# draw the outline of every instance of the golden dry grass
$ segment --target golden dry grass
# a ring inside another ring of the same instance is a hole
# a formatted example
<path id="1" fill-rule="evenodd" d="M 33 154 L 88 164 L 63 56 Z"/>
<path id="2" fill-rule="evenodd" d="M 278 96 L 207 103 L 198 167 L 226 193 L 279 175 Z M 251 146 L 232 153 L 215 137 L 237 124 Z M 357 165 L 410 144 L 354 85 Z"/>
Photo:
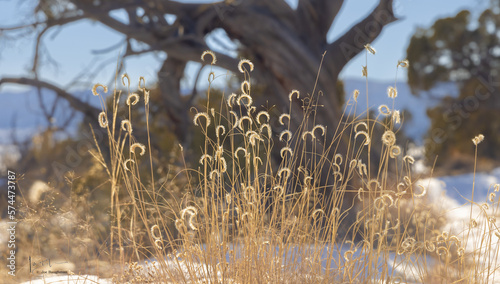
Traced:
<path id="1" fill-rule="evenodd" d="M 130 79 L 125 73 L 120 79 L 127 91 L 113 90 L 113 102 L 110 109 L 106 109 L 103 98 L 103 112 L 99 117 L 100 125 L 107 130 L 109 142 L 109 158 L 105 158 L 97 142 L 97 150 L 90 152 L 108 176 L 111 189 L 110 203 L 111 232 L 107 249 L 111 260 L 119 264 L 122 270 L 113 277 L 115 283 L 408 283 L 489 283 L 500 281 L 498 256 L 500 232 L 495 217 L 499 215 L 498 184 L 491 192 L 489 201 L 481 205 L 472 200 L 470 221 L 459 234 L 453 235 L 443 229 L 446 211 L 428 200 L 426 194 L 429 188 L 417 183 L 418 178 L 411 174 L 414 158 L 404 153 L 404 141 L 396 141 L 402 114 L 390 106 L 380 106 L 378 115 L 352 116 L 362 94 L 357 90 L 348 102 L 341 123 L 334 130 L 314 123 L 315 93 L 306 95 L 292 89 L 289 97 L 304 99 L 304 120 L 298 130 L 290 129 L 289 122 L 298 114 L 290 113 L 270 113 L 253 105 L 251 77 L 252 63 L 243 59 L 238 67 L 244 77 L 239 94 L 232 94 L 216 104 L 210 100 L 211 90 L 207 90 L 207 104 L 194 115 L 193 123 L 204 136 L 199 164 L 178 169 L 168 178 L 155 181 L 149 133 L 149 95 L 144 78 L 140 78 L 137 93 L 131 92 Z M 144 107 L 148 137 L 147 141 L 135 141 L 132 108 Z M 121 120 L 117 115 L 122 96 L 127 96 L 128 118 Z M 341 139 L 349 139 L 346 152 L 337 153 Z M 97 84 L 93 90 L 94 96 L 107 91 L 107 87 Z M 396 101 L 397 97 L 396 86 L 390 86 L 387 94 Z M 150 175 L 143 175 L 140 164 L 149 163 Z M 380 155 L 380 161 L 373 163 L 371 153 L 376 150 Z M 272 153 L 279 153 L 283 160 L 277 165 Z M 334 140 L 326 141 L 326 132 L 333 132 Z M 396 68 L 406 68 L 408 61 L 400 61 Z M 185 149 L 180 147 L 178 156 L 182 162 Z M 323 184 L 324 175 L 330 176 L 328 184 Z M 367 45 L 367 54 L 376 50 Z M 368 76 L 367 66 L 363 66 L 363 74 Z M 208 81 L 213 82 L 215 74 L 211 73 Z"/>
<path id="2" fill-rule="evenodd" d="M 372 282 L 451 283 L 455 282 L 487 283 L 492 281 L 497 267 L 499 233 L 493 216 L 498 214 L 498 201 L 493 195 L 488 206 L 494 210 L 483 210 L 482 222 L 472 218 L 472 208 L 477 205 L 471 200 L 471 218 L 473 225 L 465 227 L 460 235 L 453 235 L 440 229 L 446 221 L 441 217 L 444 213 L 426 199 L 426 187 L 417 184 L 411 170 L 414 158 L 403 153 L 394 133 L 399 130 L 400 112 L 390 107 L 381 105 L 378 116 L 366 119 L 350 115 L 356 106 L 358 92 L 348 103 L 343 122 L 334 130 L 313 123 L 314 103 L 316 94 L 309 94 L 304 107 L 305 118 L 299 129 L 294 132 L 288 125 L 295 113 L 271 114 L 253 106 L 250 75 L 253 65 L 247 60 L 242 60 L 239 67 L 245 78 L 241 85 L 241 95 L 232 94 L 216 105 L 211 103 L 209 89 L 205 108 L 196 112 L 193 122 L 205 137 L 198 168 L 185 168 L 175 177 L 182 180 L 185 191 L 181 198 L 163 199 L 176 179 L 157 185 L 153 179 L 146 184 L 141 178 L 138 170 L 139 156 L 148 151 L 148 141 L 136 142 L 132 136 L 133 119 L 121 121 L 121 130 L 125 135 L 113 133 L 114 128 L 108 126 L 112 152 L 111 165 L 106 165 L 112 186 L 124 188 L 130 195 L 134 222 L 141 223 L 140 228 L 147 228 L 148 246 L 142 241 L 134 241 L 131 252 L 141 259 L 143 255 L 153 255 L 157 263 L 146 268 L 133 263 L 124 275 L 117 276 L 116 281 L 180 283 L 291 283 L 361 283 Z M 110 238 L 121 246 L 124 234 L 137 235 L 134 226 L 124 230 L 117 221 L 117 232 Z M 282 143 L 280 151 L 282 164 L 274 165 L 272 158 L 274 132 Z M 370 153 L 376 146 L 380 152 L 379 168 L 372 168 Z M 347 152 L 336 154 L 342 136 L 349 139 Z M 113 216 L 120 221 L 120 200 L 112 199 Z M 333 177 L 333 183 L 325 185 L 319 182 L 325 173 Z M 481 228 L 480 242 L 471 239 L 477 227 Z M 334 131 L 334 141 L 325 141 L 325 131 Z M 397 89 L 390 86 L 388 96 L 397 100 Z M 292 90 L 289 97 L 304 98 L 305 94 Z M 281 124 L 273 130 L 270 123 L 273 118 Z M 348 192 L 355 192 L 355 200 L 346 198 Z M 125 250 L 120 248 L 120 259 L 123 264 Z M 334 193 L 328 198 L 325 188 L 330 188 Z M 407 66 L 407 61 L 398 62 L 398 68 Z M 147 102 L 143 105 L 147 115 L 149 106 Z M 136 272 L 151 268 L 149 273 Z M 356 218 L 348 218 L 348 214 L 355 214 Z M 478 146 L 480 137 L 473 141 Z M 216 77 L 212 72 L 209 81 Z M 113 117 L 113 124 L 120 123 Z M 140 86 L 143 93 L 148 91 Z"/>

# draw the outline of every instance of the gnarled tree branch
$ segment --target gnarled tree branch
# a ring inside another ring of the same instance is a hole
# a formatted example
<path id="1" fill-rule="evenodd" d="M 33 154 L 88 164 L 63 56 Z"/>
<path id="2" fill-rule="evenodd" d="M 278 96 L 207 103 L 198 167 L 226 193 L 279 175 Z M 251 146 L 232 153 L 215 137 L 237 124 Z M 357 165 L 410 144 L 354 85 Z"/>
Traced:
<path id="1" fill-rule="evenodd" d="M 297 16 L 301 29 L 300 31 L 302 35 L 307 37 L 312 34 L 318 34 L 318 41 L 322 44 L 326 44 L 326 36 L 331 27 L 333 22 L 341 8 L 343 4 L 344 0 L 299 0 L 297 10 Z"/>
<path id="2" fill-rule="evenodd" d="M 380 0 L 379 4 L 376 7 L 368 16 L 356 24 L 348 31 L 334 42 L 328 45 L 327 50 L 329 54 L 336 54 L 333 61 L 329 65 L 329 66 L 337 76 L 345 65 L 353 58 L 362 51 L 365 45 L 375 40 L 380 34 L 384 26 L 397 20 L 393 12 L 393 0 Z"/>
<path id="3" fill-rule="evenodd" d="M 15 78 L 8 77 L 0 79 L 0 86 L 7 83 L 15 84 L 31 86 L 48 89 L 54 91 L 56 95 L 64 99 L 69 103 L 72 108 L 81 112 L 92 121 L 97 122 L 97 118 L 100 112 L 100 110 L 85 102 L 77 98 L 73 95 L 67 92 L 59 87 L 55 85 L 42 80 L 34 79 L 23 77 Z"/>

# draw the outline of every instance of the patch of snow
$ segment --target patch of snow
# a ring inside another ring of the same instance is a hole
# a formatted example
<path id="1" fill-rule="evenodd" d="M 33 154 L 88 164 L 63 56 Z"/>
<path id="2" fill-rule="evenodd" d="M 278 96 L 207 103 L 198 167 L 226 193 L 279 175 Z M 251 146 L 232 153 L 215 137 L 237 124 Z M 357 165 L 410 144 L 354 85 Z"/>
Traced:
<path id="1" fill-rule="evenodd" d="M 35 180 L 37 181 L 34 181 L 29 190 L 28 198 L 30 202 L 34 204 L 40 201 L 41 196 L 46 192 L 50 190 L 50 188 L 48 184 L 40 180 Z"/>
<path id="2" fill-rule="evenodd" d="M 424 186 L 427 190 L 427 196 L 431 202 L 438 205 L 447 212 L 446 216 L 449 222 L 443 229 L 453 233 L 458 234 L 466 228 L 470 222 L 471 212 L 470 202 L 473 195 L 475 204 L 472 208 L 472 217 L 481 215 L 481 211 L 493 214 L 493 208 L 484 211 L 480 205 L 488 202 L 489 193 L 493 192 L 494 185 L 500 183 L 500 168 L 496 168 L 490 172 L 482 173 L 476 173 L 474 192 L 472 195 L 473 182 L 474 174 L 470 173 L 457 176 L 447 176 L 436 178 L 430 178 L 419 180 L 417 184 Z"/>
<path id="3" fill-rule="evenodd" d="M 81 284 L 85 283 L 87 284 L 94 283 L 105 284 L 112 283 L 112 281 L 108 279 L 103 279 L 93 275 L 44 275 L 41 277 L 36 279 L 23 282 L 22 284 L 58 284 L 56 283 L 65 284 Z"/>
<path id="4" fill-rule="evenodd" d="M 497 168 L 489 172 L 476 173 L 474 191 L 474 196 L 472 193 L 474 174 L 470 173 L 456 176 L 447 176 L 437 178 L 444 183 L 444 188 L 442 188 L 450 198 L 454 199 L 457 203 L 461 204 L 466 203 L 474 197 L 474 202 L 481 203 L 486 202 L 489 194 L 493 189 L 493 185 L 500 183 L 500 168 Z"/>
<path id="5" fill-rule="evenodd" d="M 8 166 L 13 164 L 18 161 L 21 157 L 20 151 L 19 150 L 17 146 L 13 145 L 1 145 L 0 143 L 0 172 L 6 172 Z"/>
<path id="6" fill-rule="evenodd" d="M 8 221 L 6 220 L 0 220 L 0 242 L 1 246 L 0 250 L 0 254 L 2 254 L 6 253 L 8 246 L 7 248 L 7 243 L 9 236 L 9 231 L 7 231 L 9 227 Z"/>
<path id="7" fill-rule="evenodd" d="M 411 143 L 410 143 L 407 150 L 406 154 L 412 156 L 415 160 L 414 164 L 412 165 L 412 169 L 415 174 L 425 174 L 430 172 L 430 168 L 425 164 L 425 147 L 423 146 L 416 146 L 415 144 Z"/>
<path id="8" fill-rule="evenodd" d="M 500 235 L 494 235 L 494 229 L 499 233 L 500 223 L 498 202 L 500 202 L 497 195 L 493 201 L 488 200 L 489 194 L 493 192 L 495 184 L 500 184 L 500 167 L 489 172 L 483 173 L 476 173 L 475 179 L 474 192 L 472 191 L 474 174 L 470 173 L 462 175 L 423 179 L 417 182 L 427 188 L 427 194 L 430 201 L 444 209 L 447 222 L 440 230 L 448 232 L 452 235 L 459 236 L 463 241 L 465 252 L 469 258 L 473 258 L 475 265 L 481 272 L 480 278 L 489 283 L 500 283 L 500 261 L 499 257 L 500 245 Z M 472 197 L 474 197 L 473 205 L 471 206 Z"/>

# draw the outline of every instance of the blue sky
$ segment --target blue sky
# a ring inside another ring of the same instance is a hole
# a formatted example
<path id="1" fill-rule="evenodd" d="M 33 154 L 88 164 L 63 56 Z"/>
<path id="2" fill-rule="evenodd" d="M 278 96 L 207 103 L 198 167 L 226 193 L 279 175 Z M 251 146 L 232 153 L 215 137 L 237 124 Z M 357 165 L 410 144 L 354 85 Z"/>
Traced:
<path id="1" fill-rule="evenodd" d="M 114 77 L 117 59 L 122 48 L 110 53 L 102 55 L 93 54 L 92 51 L 102 49 L 118 43 L 124 37 L 98 23 L 85 20 L 45 34 L 45 46 L 54 62 L 59 65 L 43 64 L 40 74 L 41 78 L 58 84 L 70 90 L 90 88 L 91 85 L 76 85 L 70 83 L 85 70 L 92 76 L 91 81 L 109 83 Z M 396 62 L 404 58 L 407 46 L 412 35 L 418 27 L 429 27 L 436 19 L 454 15 L 462 9 L 469 9 L 476 13 L 481 12 L 488 4 L 488 0 L 395 0 L 395 14 L 402 19 L 384 28 L 382 33 L 372 45 L 377 49 L 377 54 L 369 57 L 368 61 L 371 80 L 394 80 Z M 0 36 L 0 77 L 26 75 L 31 67 L 34 45 L 32 36 L 13 41 Z M 374 0 L 346 0 L 344 5 L 329 34 L 329 39 L 333 40 L 366 15 L 379 2 Z M 151 82 L 154 78 L 166 54 L 158 53 L 142 56 L 130 57 L 126 62 L 125 70 L 134 81 L 141 75 Z M 0 26 L 5 27 L 34 21 L 30 17 L 30 1 L 0 1 Z M 361 77 L 361 66 L 365 64 L 364 56 L 358 56 L 348 64 L 341 74 L 341 78 Z M 183 85 L 189 88 L 192 84 L 193 78 L 189 75 Z M 0 91 L 21 90 L 12 86 L 5 86 Z M 190 64 L 190 70 L 197 70 L 198 64 Z M 406 75 L 400 73 L 399 80 L 406 80 Z M 292 6 L 295 1 L 289 0 Z M 116 16 L 121 17 L 119 11 Z M 51 62 L 45 58 L 44 62 Z M 94 69 L 87 68 L 94 65 Z M 102 63 L 101 67 L 95 68 Z"/>

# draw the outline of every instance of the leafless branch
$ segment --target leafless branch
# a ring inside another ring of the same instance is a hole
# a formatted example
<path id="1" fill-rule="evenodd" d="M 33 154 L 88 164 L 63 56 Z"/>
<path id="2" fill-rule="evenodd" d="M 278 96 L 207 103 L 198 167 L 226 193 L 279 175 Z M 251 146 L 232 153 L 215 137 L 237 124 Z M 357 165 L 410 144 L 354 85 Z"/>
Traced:
<path id="1" fill-rule="evenodd" d="M 121 40 L 118 42 L 108 47 L 103 48 L 98 50 L 92 50 L 92 54 L 96 54 L 94 55 L 108 53 L 112 51 L 117 49 L 127 43 L 128 39 L 124 39 L 126 40 Z"/>
<path id="2" fill-rule="evenodd" d="M 64 90 L 53 84 L 40 80 L 23 77 L 15 78 L 5 77 L 0 80 L 0 86 L 4 84 L 15 84 L 33 86 L 48 89 L 54 91 L 56 95 L 64 99 L 69 103 L 71 107 L 81 112 L 88 117 L 93 121 L 97 121 L 97 117 L 100 112 L 100 110 L 77 98 Z"/>
<path id="3" fill-rule="evenodd" d="M 192 105 L 192 103 L 194 100 L 197 94 L 197 84 L 199 80 L 199 78 L 201 74 L 204 67 L 204 65 L 202 65 L 198 71 L 197 71 L 194 82 L 192 91 L 188 101 L 189 105 Z"/>
<path id="4" fill-rule="evenodd" d="M 341 54 L 344 56 L 336 56 L 333 65 L 333 69 L 335 69 L 335 73 L 338 75 L 344 66 L 353 58 L 363 50 L 365 44 L 370 43 L 378 37 L 384 26 L 397 20 L 393 12 L 393 0 L 380 0 L 379 4 L 372 11 L 368 16 L 356 24 L 343 35 L 333 43 L 329 44 L 327 48 L 328 54 Z"/>
<path id="5" fill-rule="evenodd" d="M 53 19 L 46 21 L 40 21 L 34 22 L 30 24 L 25 24 L 17 25 L 9 27 L 0 27 L 0 32 L 4 31 L 8 31 L 19 30 L 29 28 L 35 28 L 39 26 L 45 26 L 49 27 L 62 26 L 71 22 L 74 22 L 83 19 L 87 18 L 83 15 L 79 15 L 77 16 L 66 17 L 58 19 Z"/>

